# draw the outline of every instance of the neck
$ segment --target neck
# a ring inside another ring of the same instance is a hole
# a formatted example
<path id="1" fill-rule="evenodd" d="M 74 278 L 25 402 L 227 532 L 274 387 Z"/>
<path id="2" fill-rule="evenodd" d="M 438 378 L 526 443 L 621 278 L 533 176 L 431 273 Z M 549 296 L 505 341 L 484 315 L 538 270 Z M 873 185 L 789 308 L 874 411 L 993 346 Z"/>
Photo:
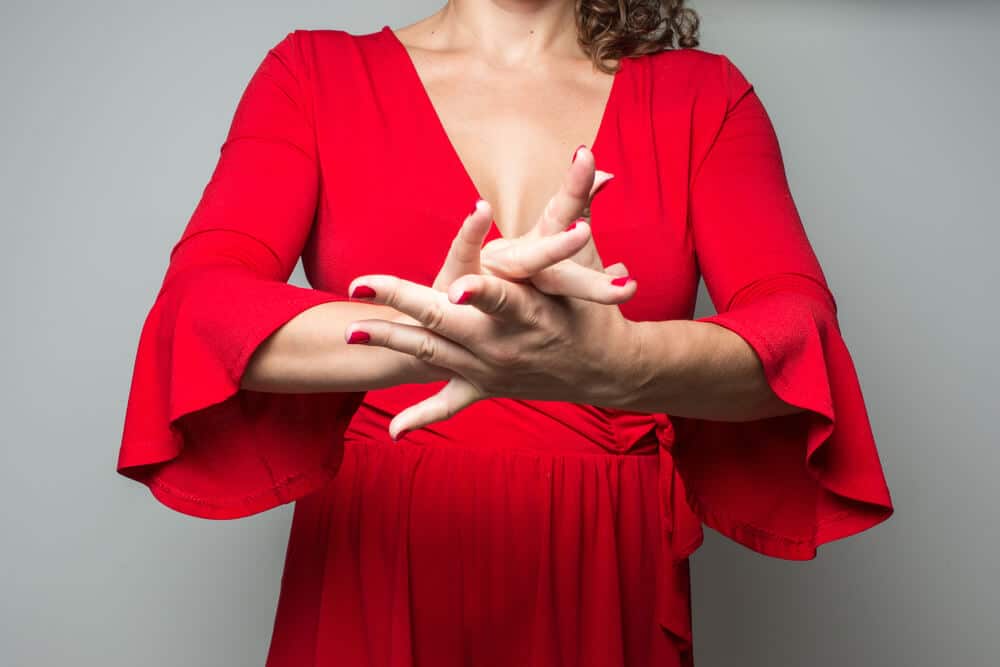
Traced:
<path id="1" fill-rule="evenodd" d="M 450 49 L 475 51 L 491 62 L 506 66 L 519 66 L 538 61 L 539 57 L 574 57 L 582 54 L 578 44 L 573 0 L 449 0 L 445 6 L 430 18 L 432 24 L 428 26 L 437 39 Z"/>

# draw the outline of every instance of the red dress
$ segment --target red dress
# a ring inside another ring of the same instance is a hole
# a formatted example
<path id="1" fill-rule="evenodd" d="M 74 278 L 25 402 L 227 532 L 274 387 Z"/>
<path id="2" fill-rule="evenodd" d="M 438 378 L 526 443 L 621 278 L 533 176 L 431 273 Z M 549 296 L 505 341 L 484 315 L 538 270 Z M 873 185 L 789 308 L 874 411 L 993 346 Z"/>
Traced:
<path id="1" fill-rule="evenodd" d="M 744 423 L 686 419 L 561 402 L 490 398 L 392 443 L 386 428 L 393 414 L 438 390 L 444 381 L 351 393 L 277 394 L 240 389 L 240 376 L 257 345 L 294 315 L 323 302 L 346 300 L 346 285 L 361 273 L 389 273 L 430 285 L 458 226 L 479 194 L 445 133 L 407 52 L 388 26 L 367 35 L 333 30 L 296 30 L 268 51 L 239 103 L 212 179 L 170 257 L 166 275 L 140 335 L 117 470 L 147 485 L 158 500 L 177 511 L 213 519 L 239 518 L 296 500 L 268 666 L 641 666 L 692 665 L 688 556 L 701 544 L 703 523 L 761 554 L 788 559 L 813 559 L 818 545 L 866 530 L 893 511 L 852 360 L 839 331 L 835 303 L 792 203 L 774 130 L 752 86 L 725 56 L 689 49 L 625 59 L 614 81 L 593 148 L 599 168 L 617 174 L 592 205 L 593 236 L 606 264 L 624 260 L 640 286 L 635 298 L 619 307 L 632 320 L 692 318 L 700 275 L 720 315 L 702 318 L 737 332 L 757 351 L 774 392 L 804 413 Z M 286 283 L 300 254 L 313 290 Z"/>

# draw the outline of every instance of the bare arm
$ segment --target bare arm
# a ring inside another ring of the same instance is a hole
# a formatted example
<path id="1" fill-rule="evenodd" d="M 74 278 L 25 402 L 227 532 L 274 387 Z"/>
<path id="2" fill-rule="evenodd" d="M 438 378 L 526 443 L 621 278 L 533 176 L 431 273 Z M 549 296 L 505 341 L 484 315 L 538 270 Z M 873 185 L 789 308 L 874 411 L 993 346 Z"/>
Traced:
<path id="1" fill-rule="evenodd" d="M 634 361 L 625 375 L 632 378 L 618 408 L 643 412 L 665 412 L 674 416 L 727 421 L 746 421 L 796 413 L 802 409 L 783 402 L 772 390 L 766 379 L 761 361 L 751 346 L 739 335 L 723 327 L 710 323 L 686 320 L 635 322 L 635 352 L 629 357 Z"/>
<path id="2" fill-rule="evenodd" d="M 308 392 L 350 392 L 381 388 L 407 383 L 422 383 L 448 377 L 448 373 L 420 363 L 413 357 L 387 348 L 346 344 L 344 335 L 347 325 L 354 320 L 371 317 L 394 320 L 401 314 L 391 307 L 361 302 L 338 301 L 320 304 L 298 314 L 277 330 L 260 345 L 251 357 L 241 381 L 241 388 L 279 393 Z"/>

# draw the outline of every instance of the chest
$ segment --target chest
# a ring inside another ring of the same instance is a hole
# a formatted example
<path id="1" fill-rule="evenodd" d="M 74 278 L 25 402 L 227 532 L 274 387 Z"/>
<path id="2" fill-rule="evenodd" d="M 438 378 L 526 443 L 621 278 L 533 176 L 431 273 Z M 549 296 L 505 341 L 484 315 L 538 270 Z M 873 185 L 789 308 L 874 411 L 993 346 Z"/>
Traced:
<path id="1" fill-rule="evenodd" d="M 421 113 L 430 120 L 432 136 L 452 150 L 455 160 L 479 193 L 493 204 L 495 224 L 504 237 L 522 236 L 534 225 L 548 200 L 560 187 L 574 150 L 582 144 L 592 147 L 600 132 L 615 76 L 594 71 L 590 64 L 574 61 L 542 69 L 507 69 L 416 52 L 413 57 L 415 84 L 414 113 Z"/>
<path id="2" fill-rule="evenodd" d="M 596 246 L 605 265 L 623 261 L 640 285 L 636 297 L 619 307 L 632 320 L 655 320 L 690 317 L 695 302 L 698 274 L 685 219 L 686 179 L 672 177 L 672 169 L 684 170 L 688 162 L 683 146 L 678 146 L 676 159 L 664 164 L 665 149 L 644 97 L 645 84 L 624 67 L 615 79 L 565 80 L 553 93 L 551 80 L 499 76 L 495 79 L 465 76 L 431 66 L 418 73 L 410 62 L 381 50 L 363 66 L 343 68 L 317 78 L 316 107 L 320 189 L 315 223 L 303 251 L 303 265 L 312 286 L 343 295 L 354 277 L 367 273 L 388 273 L 426 285 L 432 282 L 464 217 L 480 196 L 494 205 L 494 224 L 488 237 L 520 235 L 533 225 L 549 197 L 556 191 L 578 144 L 590 145 L 598 168 L 616 174 L 591 204 L 591 224 Z"/>

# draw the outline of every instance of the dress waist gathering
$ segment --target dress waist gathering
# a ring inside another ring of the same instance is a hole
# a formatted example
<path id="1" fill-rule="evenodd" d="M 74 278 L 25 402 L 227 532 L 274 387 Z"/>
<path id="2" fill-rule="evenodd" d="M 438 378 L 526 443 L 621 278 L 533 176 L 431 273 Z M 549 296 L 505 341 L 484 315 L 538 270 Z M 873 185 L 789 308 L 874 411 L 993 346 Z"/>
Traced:
<path id="1" fill-rule="evenodd" d="M 401 440 L 393 441 L 389 435 L 389 423 L 393 417 L 407 407 L 418 403 L 438 390 L 442 382 L 420 385 L 404 385 L 368 391 L 344 432 L 344 443 L 393 446 L 408 445 L 431 447 L 451 451 L 472 450 L 479 453 L 537 456 L 542 455 L 617 458 L 625 456 L 657 456 L 662 440 L 656 427 L 666 421 L 665 416 L 621 411 L 557 401 L 536 401 L 505 398 L 491 398 L 480 401 L 447 420 L 431 424 L 410 432 Z"/>

